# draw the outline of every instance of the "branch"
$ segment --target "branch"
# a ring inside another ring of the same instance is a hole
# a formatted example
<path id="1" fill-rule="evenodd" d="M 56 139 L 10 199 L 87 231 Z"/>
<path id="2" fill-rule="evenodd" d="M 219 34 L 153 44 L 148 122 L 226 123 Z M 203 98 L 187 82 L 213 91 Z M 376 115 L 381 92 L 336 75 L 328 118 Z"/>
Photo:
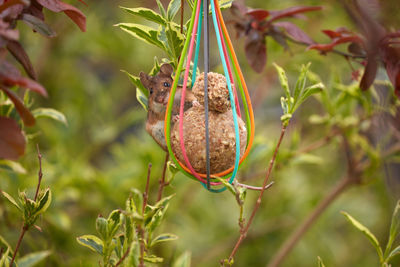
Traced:
<path id="1" fill-rule="evenodd" d="M 129 245 L 126 251 L 121 258 L 115 265 L 114 267 L 116 267 L 120 265 L 121 263 L 122 265 L 122 263 L 128 255 L 130 251 L 130 247 L 131 248 Z"/>
<path id="2" fill-rule="evenodd" d="M 279 266 L 301 238 L 319 217 L 344 191 L 352 185 L 360 183 L 361 175 L 363 168 L 361 169 L 362 163 L 358 162 L 356 163 L 352 154 L 351 148 L 345 135 L 342 135 L 343 139 L 343 143 L 344 151 L 346 155 L 347 163 L 347 173 L 339 182 L 325 197 L 311 213 L 293 233 L 288 237 L 284 243 L 280 248 L 274 257 L 267 266 L 270 267 L 275 267 Z"/>
<path id="3" fill-rule="evenodd" d="M 310 227 L 319 217 L 333 201 L 351 185 L 352 178 L 347 177 L 342 178 L 339 182 L 328 194 L 319 204 L 312 212 L 294 232 L 289 236 L 285 242 L 281 247 L 275 256 L 268 265 L 268 267 L 275 267 L 279 266 L 288 254 L 293 248 Z"/>
<path id="4" fill-rule="evenodd" d="M 35 202 L 36 200 L 39 192 L 41 181 L 43 176 L 42 169 L 42 156 L 39 149 L 39 145 L 37 143 L 37 151 L 39 164 L 38 181 L 38 182 L 35 195 L 34 200 Z"/>
<path id="5" fill-rule="evenodd" d="M 258 198 L 254 206 L 253 210 L 249 219 L 245 227 L 241 231 L 239 238 L 236 243 L 231 253 L 229 258 L 229 262 L 232 262 L 235 255 L 238 249 L 242 242 L 246 237 L 248 231 L 254 219 L 255 215 L 259 208 L 261 204 L 262 198 L 265 190 L 275 162 L 281 144 L 286 131 L 286 127 L 282 125 L 281 132 L 277 145 L 276 145 L 272 159 L 270 161 L 268 169 Z"/>
<path id="6" fill-rule="evenodd" d="M 167 151 L 166 155 L 163 168 L 162 176 L 160 181 L 159 182 L 159 186 L 158 193 L 157 202 L 161 200 L 164 188 L 169 183 L 165 183 L 166 170 L 168 161 L 169 159 L 169 155 Z"/>

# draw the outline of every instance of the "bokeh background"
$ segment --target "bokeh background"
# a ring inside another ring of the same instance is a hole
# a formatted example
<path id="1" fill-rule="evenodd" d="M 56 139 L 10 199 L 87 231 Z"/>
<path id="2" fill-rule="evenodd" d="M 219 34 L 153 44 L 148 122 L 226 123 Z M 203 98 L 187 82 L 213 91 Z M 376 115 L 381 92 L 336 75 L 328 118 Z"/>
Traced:
<path id="1" fill-rule="evenodd" d="M 63 14 L 45 13 L 46 18 L 58 34 L 54 39 L 47 39 L 31 32 L 28 27 L 20 26 L 22 42 L 31 58 L 39 76 L 38 80 L 45 86 L 49 94 L 47 99 L 35 96 L 35 105 L 54 108 L 64 113 L 68 121 L 68 127 L 48 119 L 40 119 L 34 129 L 28 129 L 28 134 L 34 134 L 25 155 L 20 161 L 27 171 L 25 175 L 0 171 L 0 188 L 15 196 L 19 190 L 26 189 L 32 193 L 36 185 L 38 165 L 35 144 L 39 143 L 43 156 L 44 186 L 50 186 L 53 192 L 53 203 L 39 223 L 44 232 L 33 230 L 26 235 L 21 251 L 22 255 L 36 250 L 50 249 L 53 253 L 41 266 L 97 266 L 100 259 L 97 255 L 76 243 L 76 237 L 85 234 L 96 234 L 95 219 L 100 214 L 107 216 L 112 209 L 123 208 L 131 187 L 144 190 L 147 165 L 152 162 L 150 201 L 155 200 L 165 154 L 147 134 L 144 128 L 146 113 L 136 100 L 136 90 L 121 69 L 137 75 L 141 71 L 150 72 L 154 56 L 161 58 L 165 55 L 159 50 L 134 39 L 114 25 L 120 22 L 145 22 L 119 9 L 119 6 L 156 8 L 155 1 L 120 0 L 106 1 L 87 1 L 88 7 L 77 1 L 67 1 L 82 10 L 87 17 L 87 32 L 83 33 Z M 266 192 L 261 208 L 247 237 L 236 257 L 236 266 L 265 266 L 285 239 L 347 170 L 344 157 L 335 141 L 329 145 L 304 156 L 300 156 L 288 161 L 279 161 L 271 178 L 276 184 Z M 366 239 L 345 220 L 340 211 L 347 211 L 366 225 L 375 233 L 381 243 L 385 244 L 389 229 L 391 213 L 398 196 L 395 191 L 388 188 L 384 172 L 370 179 L 370 183 L 352 188 L 346 192 L 327 210 L 286 259 L 283 266 L 317 266 L 317 256 L 321 257 L 327 266 L 378 266 L 378 257 Z M 218 266 L 219 260 L 228 256 L 238 236 L 238 209 L 235 200 L 229 193 L 213 194 L 206 191 L 198 183 L 179 174 L 164 194 L 175 193 L 161 230 L 179 235 L 178 241 L 158 245 L 156 252 L 165 258 L 164 267 L 185 250 L 192 252 L 192 266 Z M 292 85 L 301 65 L 312 61 L 311 70 L 319 74 L 327 85 L 334 75 L 342 77 L 344 83 L 351 83 L 351 71 L 346 61 L 335 55 L 323 56 L 314 51 L 305 51 L 304 47 L 291 45 L 291 52 L 285 51 L 274 40 L 268 39 L 268 65 L 261 74 L 254 73 L 244 58 L 244 40 L 238 39 L 234 43 L 255 107 L 256 129 L 255 147 L 239 173 L 239 180 L 255 185 L 260 185 L 280 131 L 280 97 L 283 93 L 271 63 L 275 62 L 287 69 Z M 329 41 L 320 31 L 345 26 L 354 29 L 342 6 L 335 1 L 303 1 L 254 0 L 245 2 L 248 6 L 266 9 L 281 9 L 296 5 L 324 5 L 323 11 L 309 13 L 306 20 L 297 20 L 297 24 L 313 38 L 322 42 Z M 310 124 L 308 118 L 322 109 L 316 100 L 309 99 L 297 113 L 282 147 L 283 155 L 296 141 L 301 148 L 326 135 L 324 128 Z M 0 197 L 0 233 L 15 247 L 21 223 L 16 211 Z M 258 193 L 248 192 L 245 209 L 248 215 Z M 211 64 L 215 71 L 221 70 L 216 60 Z M 228 21 L 231 14 L 227 9 L 223 14 Z M 211 50 L 212 58 L 217 58 L 217 51 Z M 189 17 L 189 9 L 186 4 L 185 17 Z M 234 28 L 230 27 L 231 37 L 235 36 Z"/>

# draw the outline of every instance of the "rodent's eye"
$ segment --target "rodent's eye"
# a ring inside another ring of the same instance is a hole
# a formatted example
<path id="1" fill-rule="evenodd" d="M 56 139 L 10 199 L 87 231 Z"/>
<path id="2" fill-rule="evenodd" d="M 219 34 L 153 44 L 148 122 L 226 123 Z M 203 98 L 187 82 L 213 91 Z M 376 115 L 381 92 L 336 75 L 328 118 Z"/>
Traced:
<path id="1" fill-rule="evenodd" d="M 163 85 L 165 87 L 170 87 L 170 84 L 168 82 L 164 82 Z"/>
<path id="2" fill-rule="evenodd" d="M 150 88 L 150 94 L 153 94 L 153 88 Z"/>

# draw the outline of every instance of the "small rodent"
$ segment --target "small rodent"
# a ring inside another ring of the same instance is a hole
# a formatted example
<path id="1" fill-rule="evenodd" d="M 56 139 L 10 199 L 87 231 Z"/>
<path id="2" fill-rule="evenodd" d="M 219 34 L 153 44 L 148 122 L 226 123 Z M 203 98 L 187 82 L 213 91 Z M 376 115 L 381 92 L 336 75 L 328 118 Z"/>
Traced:
<path id="1" fill-rule="evenodd" d="M 167 147 L 164 132 L 164 122 L 166 109 L 173 82 L 173 80 L 171 76 L 173 72 L 173 67 L 169 64 L 166 63 L 161 66 L 158 74 L 154 76 L 151 76 L 143 72 L 139 72 L 140 80 L 144 87 L 149 90 L 148 111 L 146 125 L 146 130 L 160 146 L 163 150 L 167 151 Z M 182 87 L 177 87 L 176 94 L 175 94 L 172 112 L 172 116 L 173 120 L 170 122 L 174 123 L 178 118 L 180 102 L 182 91 Z M 185 97 L 185 111 L 194 105 L 199 105 L 196 98 L 190 90 L 187 90 Z"/>

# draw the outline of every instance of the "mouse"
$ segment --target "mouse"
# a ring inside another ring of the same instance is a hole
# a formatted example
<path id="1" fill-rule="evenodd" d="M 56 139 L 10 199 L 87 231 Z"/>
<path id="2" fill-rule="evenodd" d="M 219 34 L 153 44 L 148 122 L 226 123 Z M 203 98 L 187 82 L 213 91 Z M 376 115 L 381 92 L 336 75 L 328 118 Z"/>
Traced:
<path id="1" fill-rule="evenodd" d="M 164 132 L 164 126 L 165 114 L 171 89 L 173 82 L 172 74 L 173 72 L 173 68 L 171 64 L 165 63 L 159 67 L 161 68 L 155 76 L 151 76 L 141 71 L 139 75 L 142 85 L 149 91 L 148 106 L 148 110 L 146 124 L 146 130 L 149 134 L 164 151 L 167 151 L 167 147 Z M 178 86 L 175 95 L 173 104 L 171 126 L 179 120 L 179 110 L 182 92 L 182 87 Z M 184 109 L 185 111 L 193 106 L 198 106 L 200 105 L 193 93 L 189 90 L 186 90 L 185 97 L 185 104 Z"/>

